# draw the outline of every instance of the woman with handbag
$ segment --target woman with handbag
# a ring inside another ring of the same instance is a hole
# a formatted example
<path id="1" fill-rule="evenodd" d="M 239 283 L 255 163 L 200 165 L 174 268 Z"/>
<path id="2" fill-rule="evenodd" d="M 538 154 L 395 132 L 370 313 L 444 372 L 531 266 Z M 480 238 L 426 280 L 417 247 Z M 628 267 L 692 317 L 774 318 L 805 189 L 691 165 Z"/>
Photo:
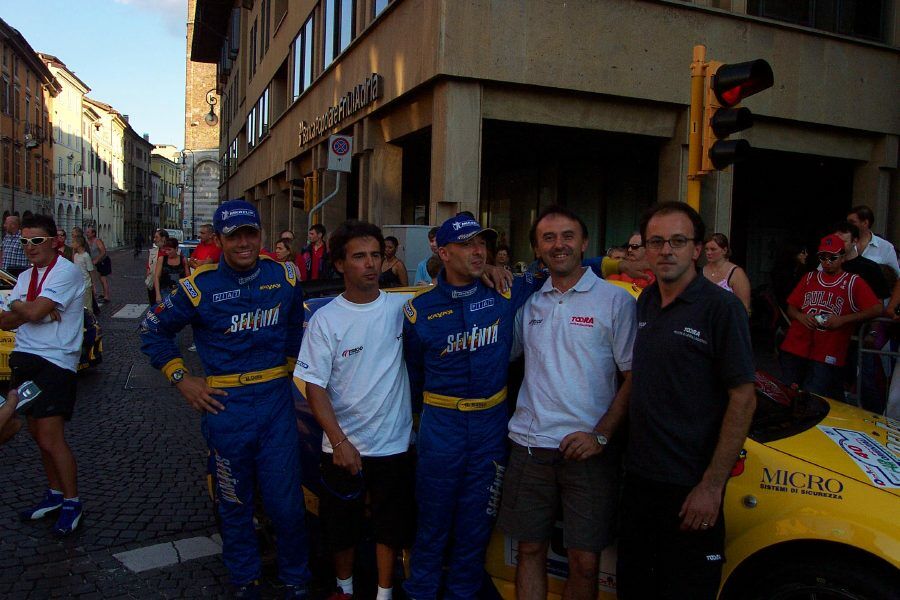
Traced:
<path id="1" fill-rule="evenodd" d="M 102 294 L 96 301 L 101 305 L 109 302 L 110 293 L 109 286 L 108 277 L 111 273 L 111 260 L 109 256 L 104 242 L 99 238 L 98 239 L 95 227 L 87 227 L 85 231 L 89 252 L 102 286 Z"/>
<path id="2" fill-rule="evenodd" d="M 157 260 L 155 270 L 155 284 L 156 303 L 161 302 L 163 297 L 176 288 L 180 279 L 189 276 L 188 268 L 186 259 L 178 253 L 178 240 L 169 237 L 162 247 L 164 255 Z"/>

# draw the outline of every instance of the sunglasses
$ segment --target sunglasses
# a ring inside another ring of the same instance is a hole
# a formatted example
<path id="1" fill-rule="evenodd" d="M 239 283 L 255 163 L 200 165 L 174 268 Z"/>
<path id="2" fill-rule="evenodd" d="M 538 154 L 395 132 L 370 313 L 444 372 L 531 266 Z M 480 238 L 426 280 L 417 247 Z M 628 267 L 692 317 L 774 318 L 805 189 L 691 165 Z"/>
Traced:
<path id="1" fill-rule="evenodd" d="M 640 244 L 628 244 L 627 247 L 628 250 L 635 251 L 641 248 L 643 246 Z"/>
<path id="2" fill-rule="evenodd" d="M 21 237 L 20 242 L 22 246 L 26 246 L 30 245 L 37 246 L 44 243 L 53 238 L 46 236 L 39 236 L 30 238 Z"/>
<path id="3" fill-rule="evenodd" d="M 842 253 L 838 253 L 818 252 L 817 256 L 820 262 L 832 262 L 836 261 L 844 255 Z"/>

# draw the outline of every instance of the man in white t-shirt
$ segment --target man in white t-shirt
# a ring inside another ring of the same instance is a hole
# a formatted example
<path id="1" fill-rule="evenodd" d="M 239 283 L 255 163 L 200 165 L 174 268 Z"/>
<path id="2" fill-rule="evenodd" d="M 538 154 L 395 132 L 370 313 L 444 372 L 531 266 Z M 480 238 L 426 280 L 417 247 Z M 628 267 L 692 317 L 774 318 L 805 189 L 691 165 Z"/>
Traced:
<path id="1" fill-rule="evenodd" d="M 900 277 L 900 266 L 896 250 L 890 242 L 876 235 L 871 230 L 875 223 L 874 213 L 867 205 L 860 205 L 852 208 L 848 214 L 847 221 L 859 227 L 859 239 L 857 243 L 857 250 L 860 255 L 877 263 L 887 265 Z"/>
<path id="2" fill-rule="evenodd" d="M 83 338 L 83 297 L 85 285 L 79 268 L 59 256 L 53 245 L 56 228 L 54 220 L 45 214 L 24 218 L 21 240 L 26 255 L 32 266 L 21 273 L 9 297 L 9 310 L 0 312 L 0 329 L 16 331 L 15 348 L 9 359 L 14 387 L 30 380 L 36 383 L 41 392 L 23 412 L 28 418 L 29 431 L 39 447 L 49 486 L 44 498 L 33 508 L 22 513 L 24 520 L 36 520 L 60 510 L 54 530 L 59 536 L 73 532 L 80 521 L 82 509 L 77 490 L 77 467 L 74 456 L 65 439 L 64 424 L 71 418 L 76 398 L 76 376 Z"/>
<path id="3" fill-rule="evenodd" d="M 514 356 L 524 348 L 526 372 L 509 427 L 512 449 L 504 484 L 498 527 L 519 542 L 516 587 L 518 599 L 545 599 L 547 594 L 546 559 L 560 504 L 569 566 L 565 598 L 596 599 L 600 551 L 613 541 L 614 508 L 618 498 L 618 475 L 621 444 L 616 436 L 625 417 L 631 386 L 632 348 L 636 330 L 635 301 L 628 292 L 598 278 L 590 268 L 580 266 L 587 243 L 587 225 L 576 215 L 563 207 L 547 207 L 533 224 L 531 239 L 550 276 L 539 292 L 533 294 L 516 315 Z"/>
<path id="4" fill-rule="evenodd" d="M 354 553 L 363 525 L 366 493 L 370 496 L 378 571 L 377 600 L 392 599 L 392 581 L 396 552 L 412 540 L 413 470 L 409 449 L 412 427 L 410 389 L 402 346 L 403 316 L 402 307 L 408 296 L 379 291 L 378 282 L 383 260 L 384 239 L 378 226 L 358 221 L 345 221 L 331 236 L 329 249 L 335 268 L 344 275 L 345 292 L 314 313 L 305 332 L 293 377 L 305 383 L 308 402 L 323 431 L 321 516 L 327 549 L 333 553 L 338 591 L 332 598 L 352 598 Z"/>

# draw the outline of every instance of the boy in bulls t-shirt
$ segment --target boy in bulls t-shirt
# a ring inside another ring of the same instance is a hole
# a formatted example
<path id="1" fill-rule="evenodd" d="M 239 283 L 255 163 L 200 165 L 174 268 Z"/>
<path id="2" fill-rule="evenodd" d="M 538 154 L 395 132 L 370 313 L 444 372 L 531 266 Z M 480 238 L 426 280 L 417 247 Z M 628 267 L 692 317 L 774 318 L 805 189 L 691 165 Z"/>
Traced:
<path id="1" fill-rule="evenodd" d="M 850 339 L 856 324 L 880 316 L 883 307 L 867 283 L 860 277 L 841 270 L 845 256 L 843 239 L 832 233 L 821 240 L 818 250 L 818 257 L 823 271 L 813 271 L 802 278 L 788 298 L 787 312 L 792 321 L 786 337 L 781 346 L 781 365 L 786 383 L 796 384 L 803 390 L 839 400 L 844 400 L 842 371 L 846 360 Z"/>

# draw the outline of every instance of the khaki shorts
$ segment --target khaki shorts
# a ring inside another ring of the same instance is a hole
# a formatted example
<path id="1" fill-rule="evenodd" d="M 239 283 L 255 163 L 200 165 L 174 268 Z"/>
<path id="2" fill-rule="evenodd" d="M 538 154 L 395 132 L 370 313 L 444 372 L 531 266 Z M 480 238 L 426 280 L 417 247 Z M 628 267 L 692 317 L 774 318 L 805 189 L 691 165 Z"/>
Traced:
<path id="1" fill-rule="evenodd" d="M 498 528 L 515 540 L 527 542 L 545 542 L 551 539 L 557 521 L 563 520 L 563 543 L 566 548 L 598 553 L 613 541 L 615 512 L 619 496 L 620 452 L 614 447 L 608 447 L 599 455 L 583 461 L 567 461 L 557 449 L 527 448 L 512 442 L 512 450 L 505 476 Z"/>

